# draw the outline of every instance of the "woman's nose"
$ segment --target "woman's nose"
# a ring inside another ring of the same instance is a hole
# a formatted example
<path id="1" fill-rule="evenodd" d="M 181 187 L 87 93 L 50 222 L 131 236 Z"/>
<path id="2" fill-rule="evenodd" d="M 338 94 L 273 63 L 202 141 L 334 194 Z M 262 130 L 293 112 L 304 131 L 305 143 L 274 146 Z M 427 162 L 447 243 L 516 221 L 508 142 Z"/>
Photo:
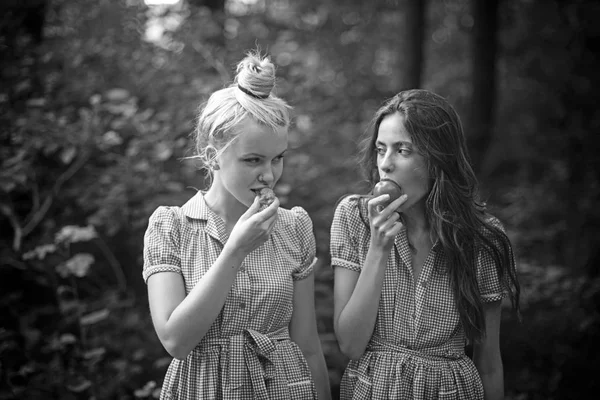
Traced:
<path id="1" fill-rule="evenodd" d="M 390 172 L 393 168 L 392 158 L 391 153 L 387 152 L 381 157 L 379 168 L 386 172 Z"/>
<path id="2" fill-rule="evenodd" d="M 268 184 L 272 183 L 274 179 L 274 175 L 272 167 L 269 166 L 262 171 L 261 175 L 259 175 L 259 180 L 260 180 L 265 183 Z"/>

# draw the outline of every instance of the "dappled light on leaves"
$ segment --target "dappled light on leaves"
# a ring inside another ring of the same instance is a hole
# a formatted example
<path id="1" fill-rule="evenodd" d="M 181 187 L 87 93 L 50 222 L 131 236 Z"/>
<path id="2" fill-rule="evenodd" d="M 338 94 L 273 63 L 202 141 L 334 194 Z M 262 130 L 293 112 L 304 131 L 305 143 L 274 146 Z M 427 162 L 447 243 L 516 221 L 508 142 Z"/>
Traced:
<path id="1" fill-rule="evenodd" d="M 61 277 L 66 278 L 71 275 L 80 278 L 85 277 L 88 273 L 91 266 L 95 261 L 94 257 L 90 254 L 81 253 L 74 256 L 63 263 L 59 264 L 56 268 L 58 273 Z"/>

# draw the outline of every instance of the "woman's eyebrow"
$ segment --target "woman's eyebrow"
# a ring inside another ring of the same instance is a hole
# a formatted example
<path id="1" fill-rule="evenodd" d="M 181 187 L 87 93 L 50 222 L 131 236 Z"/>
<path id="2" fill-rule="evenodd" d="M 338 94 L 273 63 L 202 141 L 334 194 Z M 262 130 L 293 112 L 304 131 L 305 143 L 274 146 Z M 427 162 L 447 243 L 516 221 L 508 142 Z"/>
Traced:
<path id="1" fill-rule="evenodd" d="M 408 141 L 399 141 L 391 144 L 391 146 L 395 147 L 399 147 L 404 146 L 411 147 L 412 145 L 412 143 Z M 376 143 L 376 145 L 387 146 L 387 144 L 377 140 Z"/>
<path id="2" fill-rule="evenodd" d="M 244 157 L 254 157 L 265 158 L 266 156 L 262 154 L 258 153 L 250 152 L 252 153 L 246 153 L 241 156 Z M 279 156 L 284 155 L 288 150 L 287 148 L 277 155 Z"/>

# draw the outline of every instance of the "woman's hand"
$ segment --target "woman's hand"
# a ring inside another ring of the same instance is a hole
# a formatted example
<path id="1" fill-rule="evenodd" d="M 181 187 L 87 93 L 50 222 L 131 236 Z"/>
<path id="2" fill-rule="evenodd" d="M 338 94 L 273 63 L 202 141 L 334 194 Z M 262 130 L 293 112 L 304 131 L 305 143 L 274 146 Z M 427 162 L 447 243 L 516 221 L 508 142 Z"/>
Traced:
<path id="1" fill-rule="evenodd" d="M 260 207 L 259 197 L 256 196 L 252 205 L 249 208 L 239 219 L 232 231 L 227 242 L 226 247 L 233 246 L 231 251 L 241 252 L 244 257 L 265 242 L 269 237 L 277 219 L 277 211 L 280 203 L 277 197 L 265 210 L 259 211 Z"/>
<path id="2" fill-rule="evenodd" d="M 406 201 L 408 195 L 404 194 L 384 207 L 383 205 L 389 200 L 389 195 L 385 194 L 371 199 L 367 202 L 371 233 L 371 245 L 388 252 L 393 244 L 395 236 L 399 233 L 403 224 L 399 221 L 400 215 L 396 210 Z"/>

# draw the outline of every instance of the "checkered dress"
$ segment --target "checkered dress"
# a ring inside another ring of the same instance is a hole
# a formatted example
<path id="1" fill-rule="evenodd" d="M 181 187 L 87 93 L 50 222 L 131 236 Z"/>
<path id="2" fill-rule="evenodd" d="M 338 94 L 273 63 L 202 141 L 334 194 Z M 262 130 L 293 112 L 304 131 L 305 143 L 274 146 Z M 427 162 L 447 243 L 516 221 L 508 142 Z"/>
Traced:
<path id="1" fill-rule="evenodd" d="M 440 246 L 434 245 L 423 266 L 418 284 L 414 285 L 410 253 L 405 228 L 395 237 L 395 243 L 388 260 L 377 317 L 372 337 L 364 354 L 359 360 L 351 360 L 346 369 L 341 382 L 341 399 L 483 399 L 483 387 L 478 373 L 471 359 L 464 354 L 466 339 L 453 298 L 448 275 L 443 273 L 445 262 Z M 355 195 L 342 200 L 336 209 L 331 229 L 331 248 L 332 266 L 346 268 L 360 273 L 369 248 L 370 231 L 359 215 L 360 206 L 366 219 L 367 209 L 363 201 L 358 207 Z M 483 301 L 488 302 L 501 300 L 505 294 L 500 283 L 492 260 L 480 256 L 478 262 L 478 282 Z"/>
<path id="2" fill-rule="evenodd" d="M 161 393 L 161 399 L 316 399 L 316 391 L 307 362 L 298 346 L 290 340 L 288 328 L 293 308 L 294 281 L 306 278 L 312 271 L 315 261 L 315 241 L 310 218 L 304 209 L 295 207 L 290 210 L 279 208 L 277 221 L 269 240 L 247 256 L 241 266 L 221 312 L 207 333 L 185 360 L 174 359 L 167 370 Z M 224 223 L 205 203 L 202 193 L 200 191 L 182 207 L 160 207 L 151 215 L 144 239 L 144 256 L 143 277 L 146 281 L 150 275 L 167 271 L 182 274 L 187 294 L 215 262 L 228 238 Z"/>

